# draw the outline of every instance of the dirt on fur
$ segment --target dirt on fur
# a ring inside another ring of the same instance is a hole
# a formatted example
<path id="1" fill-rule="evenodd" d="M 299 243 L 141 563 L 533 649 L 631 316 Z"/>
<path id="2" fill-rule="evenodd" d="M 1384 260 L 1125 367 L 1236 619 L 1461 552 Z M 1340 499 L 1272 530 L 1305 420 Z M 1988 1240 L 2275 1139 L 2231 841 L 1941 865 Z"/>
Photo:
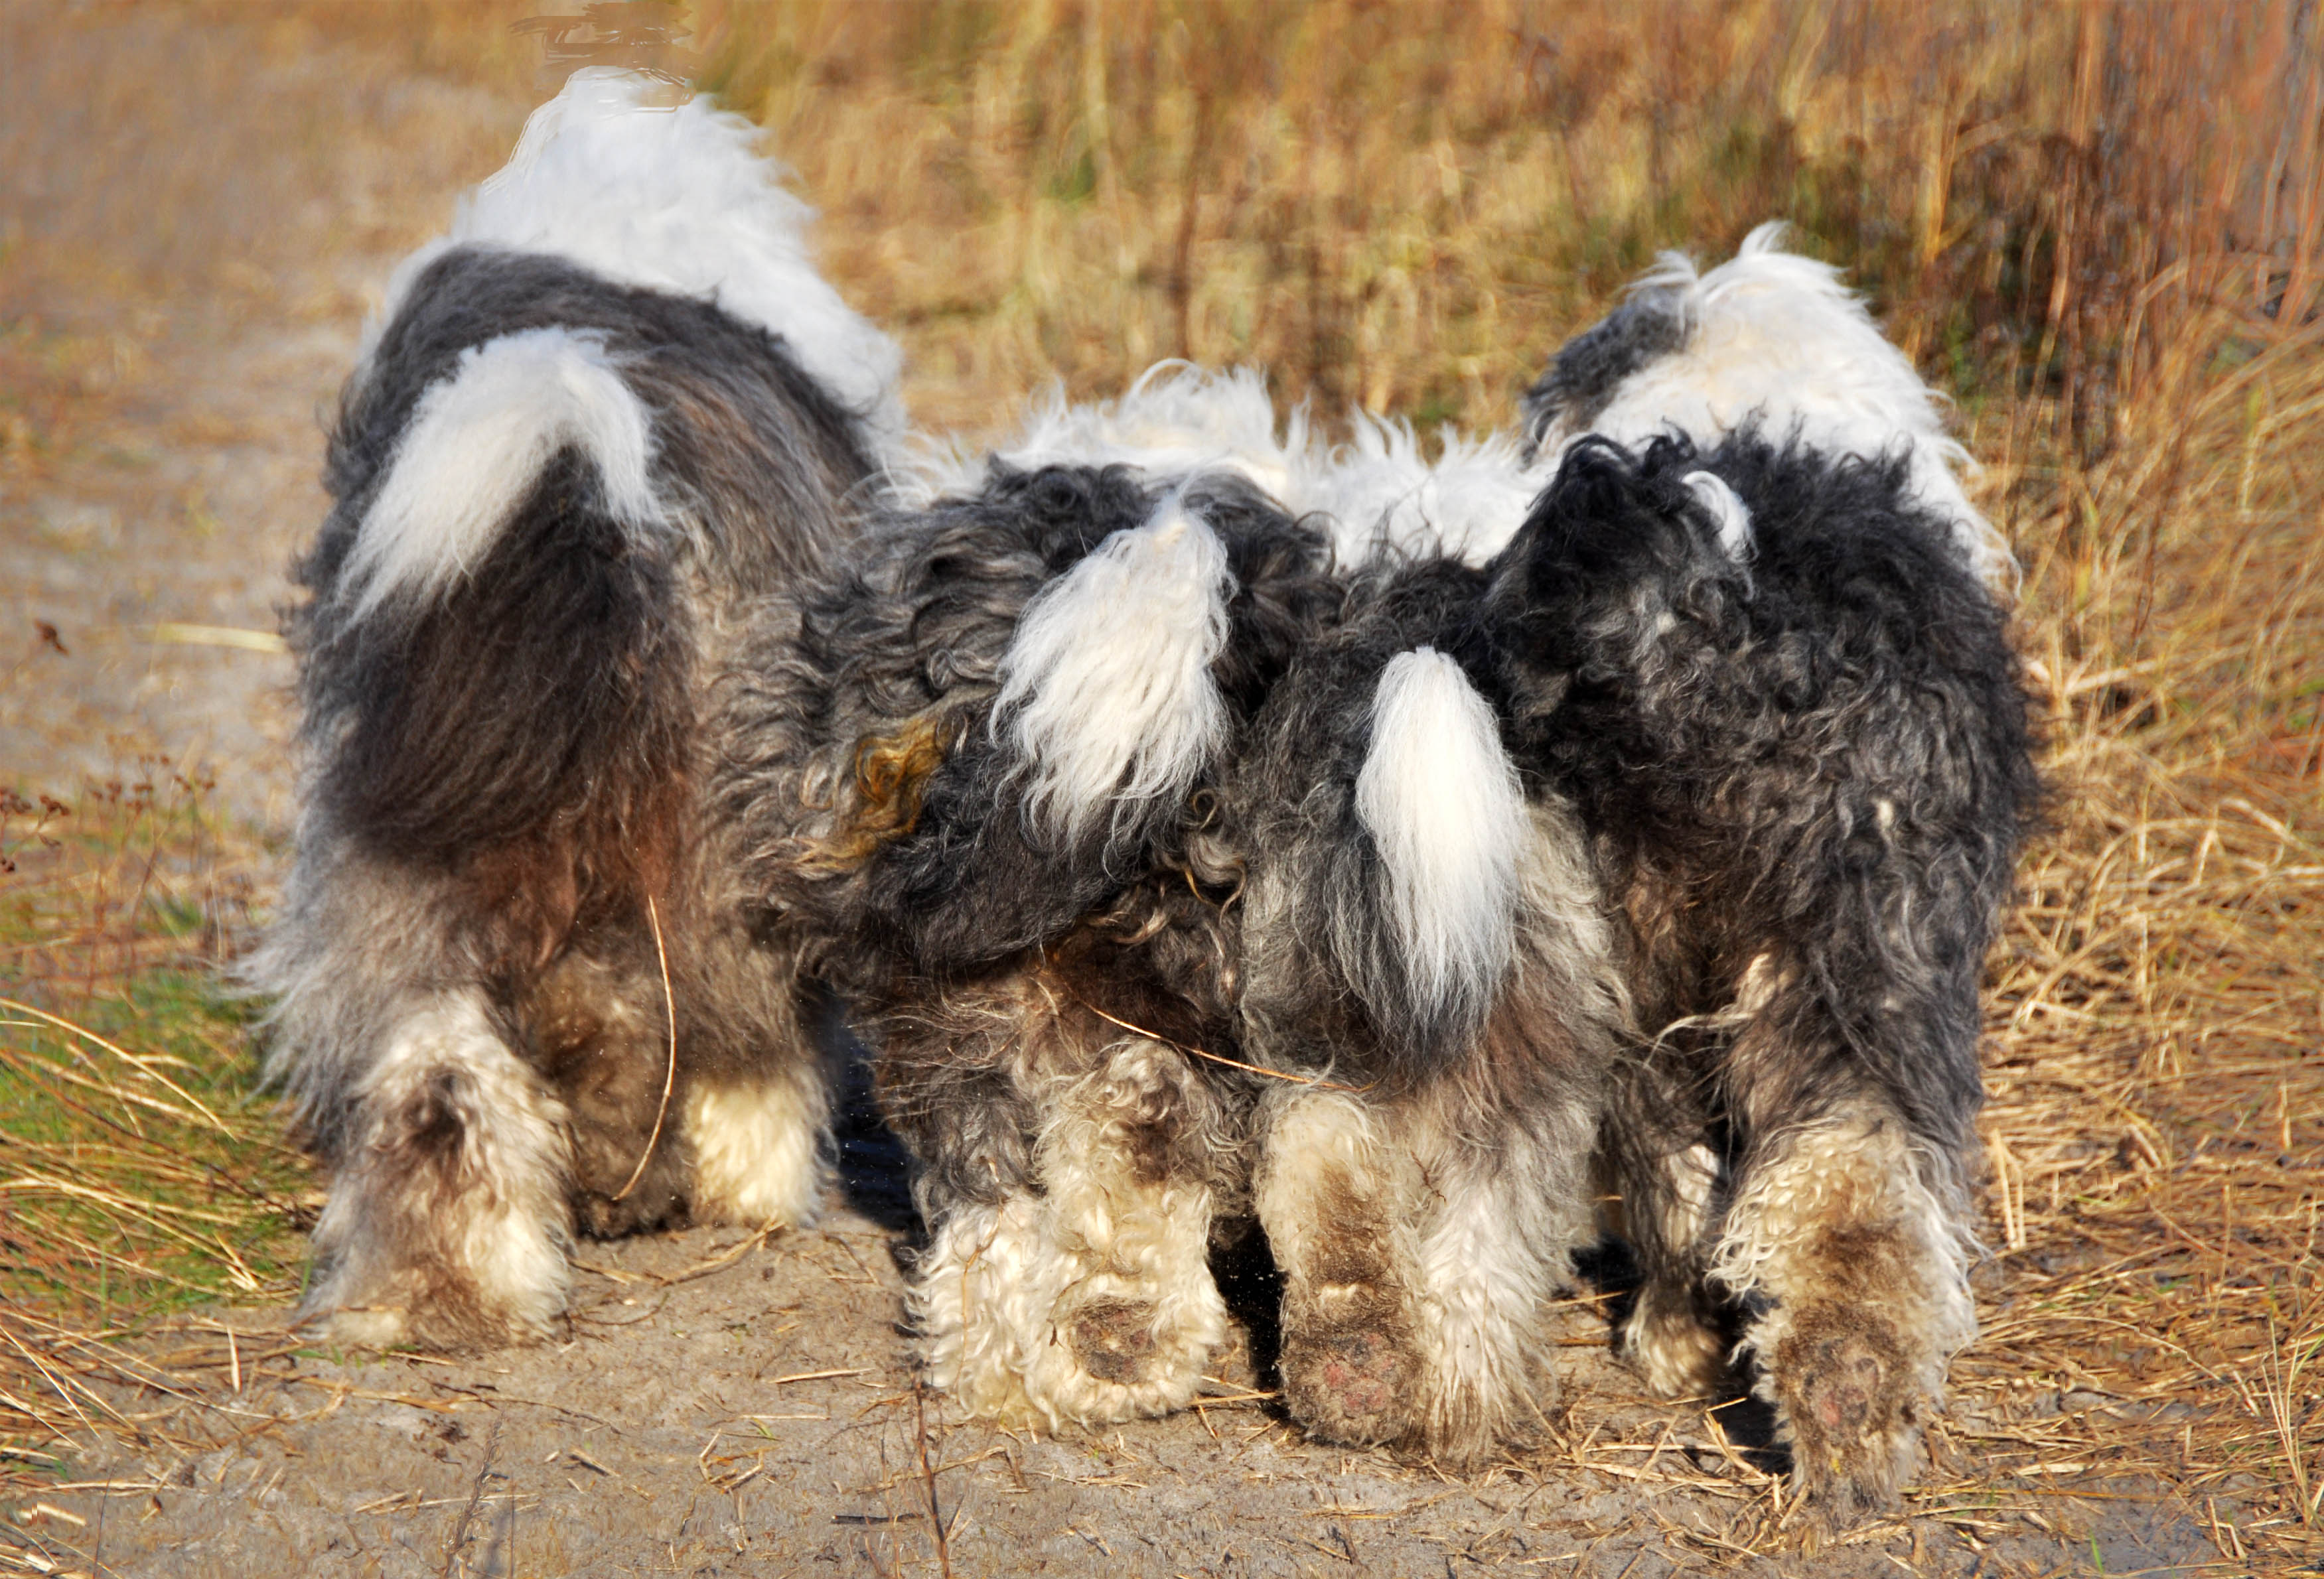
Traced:
<path id="1" fill-rule="evenodd" d="M 1748 1574 L 2190 1570 L 2215 1565 L 2214 1538 L 2151 1485 L 2109 1480 L 2101 1463 L 2039 1466 L 1817 1548 L 1784 1510 L 1759 1405 L 1649 1404 L 1608 1352 L 1614 1295 L 1584 1295 L 1559 1311 L 1565 1397 L 1542 1454 L 1470 1479 L 1304 1441 L 1272 1398 L 1264 1258 L 1231 1255 L 1223 1268 L 1246 1324 L 1194 1410 L 1095 1435 L 1047 1438 L 961 1422 L 916 1385 L 901 1334 L 897 1253 L 911 1237 L 897 1152 L 857 1107 L 845 1194 L 819 1228 L 766 1239 L 707 1229 L 582 1246 L 571 1318 L 558 1342 L 469 1357 L 341 1354 L 301 1345 L 281 1308 L 214 1311 L 148 1340 L 201 1348 L 200 1387 L 121 1404 L 131 1421 L 83 1431 L 60 1480 L 6 1510 L 0 1571 L 182 1575 L 647 1574 L 1464 1574 L 1476 1568 L 1643 1579 L 1702 1567 Z M 530 102 L 521 86 L 429 77 L 399 58 L 273 20 L 140 9 L 56 20 L 24 6 L 0 15 L 13 104 L 0 113 L 0 577 L 11 589 L 0 633 L 0 774 L 28 788 L 69 786 L 164 759 L 215 778 L 217 802 L 280 840 L 293 812 L 288 657 L 271 647 L 290 558 L 320 518 L 320 431 L 390 266 L 504 156 Z M 2119 1399 L 2002 1389 L 1933 1428 L 1932 1484 L 1978 1482 L 1978 1442 L 2023 1420 L 2129 1409 Z"/>

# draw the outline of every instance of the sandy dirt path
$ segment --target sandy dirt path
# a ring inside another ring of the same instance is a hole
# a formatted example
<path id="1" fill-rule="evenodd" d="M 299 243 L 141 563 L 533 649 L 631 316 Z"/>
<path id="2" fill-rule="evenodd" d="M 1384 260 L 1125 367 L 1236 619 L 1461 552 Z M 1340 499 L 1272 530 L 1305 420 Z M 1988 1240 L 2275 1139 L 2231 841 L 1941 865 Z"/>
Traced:
<path id="1" fill-rule="evenodd" d="M 1604 1308 L 1583 1302 L 1564 1313 L 1567 1397 L 1556 1452 L 1469 1481 L 1306 1444 L 1274 1413 L 1248 1339 L 1222 1361 L 1204 1409 L 1088 1438 L 1036 1439 L 958 1423 L 914 1388 L 899 1321 L 897 1160 L 891 1145 L 854 1136 L 852 1193 L 821 1228 L 762 1244 L 706 1231 L 588 1246 L 565 1341 L 467 1360 L 337 1355 L 292 1345 L 280 1309 L 225 1312 L 200 1325 L 216 1383 L 197 1401 L 161 1404 L 148 1439 L 91 1430 L 65 1482 L 14 1512 L 5 1565 L 31 1552 L 60 1572 L 197 1575 L 751 1574 L 1464 1574 L 1476 1570 L 1651 1579 L 1679 1570 L 1848 1574 L 2167 1569 L 2211 1556 L 2209 1539 L 2132 1487 L 2079 1478 L 2068 1498 L 2037 1477 L 1933 1503 L 1813 1556 L 1750 1557 L 1779 1508 L 1748 1443 L 1765 1433 L 1750 1409 L 1646 1405 L 1608 1356 Z M 217 802 L 279 838 L 291 809 L 286 657 L 266 651 L 290 556 L 318 519 L 320 427 L 392 261 L 442 223 L 452 195 L 499 162 L 527 108 L 521 93 L 422 77 L 393 60 L 270 25 L 207 26 L 143 11 L 50 22 L 19 7 L 0 18 L 16 99 L 1 112 L 0 392 L 0 782 L 57 791 L 160 761 L 215 778 Z M 2111 1401 L 2038 1390 L 1959 1417 L 1940 1433 L 1940 1479 L 1974 1479 L 1979 1432 Z M 1246 1310 L 1264 1312 L 1264 1279 L 1237 1283 Z"/>

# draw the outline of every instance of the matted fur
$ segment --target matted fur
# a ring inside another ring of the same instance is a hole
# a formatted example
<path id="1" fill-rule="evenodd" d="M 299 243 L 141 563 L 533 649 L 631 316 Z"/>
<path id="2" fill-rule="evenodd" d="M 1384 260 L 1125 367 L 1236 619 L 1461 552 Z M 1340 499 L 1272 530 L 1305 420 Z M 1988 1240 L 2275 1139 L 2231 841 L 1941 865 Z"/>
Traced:
<path id="1" fill-rule="evenodd" d="M 762 940 L 738 882 L 741 858 L 703 791 L 713 762 L 706 700 L 746 602 L 829 564 L 871 498 L 893 351 L 805 271 L 797 205 L 774 188 L 738 124 L 696 106 L 673 115 L 642 108 L 634 87 L 587 78 L 537 118 L 513 164 L 465 207 L 454 234 L 410 261 L 343 399 L 326 467 L 334 508 L 296 573 L 310 597 L 292 616 L 306 756 L 296 857 L 281 912 L 247 973 L 273 996 L 271 1063 L 334 1175 L 303 1315 L 355 1341 L 465 1346 L 540 1336 L 563 1307 L 567 1236 L 622 1231 L 678 1217 L 804 1220 L 823 1193 L 823 1075 L 798 1023 L 797 953 Z M 813 342 L 814 375 L 769 321 Z M 770 314 L 740 317 L 701 297 L 714 290 Z M 818 377 L 862 349 L 834 391 Z M 633 225 L 596 223 L 634 198 Z"/>
<path id="2" fill-rule="evenodd" d="M 1950 538 L 1972 572 L 1991 589 L 2014 588 L 2017 572 L 2008 544 L 1964 494 L 1958 474 L 1973 464 L 1965 449 L 1946 434 L 1938 400 L 1831 266 L 1782 250 L 1785 225 L 1775 221 L 1754 229 L 1730 262 L 1702 274 L 1683 254 L 1669 253 L 1634 286 L 1628 304 L 1565 346 L 1526 398 L 1527 435 L 1553 455 L 1589 434 L 1634 445 L 1674 430 L 1706 446 L 1748 425 L 1834 458 L 1902 456 L 1915 502 L 1947 523 Z"/>
<path id="3" fill-rule="evenodd" d="M 1597 877 L 1619 918 L 1619 955 L 1644 1040 L 1609 1095 L 1603 1157 L 1646 1281 L 1627 1336 L 1652 1382 L 1668 1391 L 1708 1384 L 1715 1299 L 1733 1299 L 1794 1454 L 1796 1483 L 1822 1517 L 1842 1520 L 1891 1502 L 1950 1354 L 1974 1332 L 1963 1275 L 1963 1160 L 1981 1092 L 1977 1060 L 1978 969 L 2035 798 L 2025 703 L 2000 613 L 1960 554 L 1952 520 L 1924 503 L 1907 455 L 1868 460 L 1775 440 L 1747 426 L 1709 450 L 1662 438 L 1636 456 L 1597 438 L 1579 444 L 1493 575 L 1489 624 L 1517 756 L 1532 781 L 1570 801 L 1590 834 Z M 1693 478 L 1718 476 L 1749 514 L 1752 553 L 1741 563 Z"/>

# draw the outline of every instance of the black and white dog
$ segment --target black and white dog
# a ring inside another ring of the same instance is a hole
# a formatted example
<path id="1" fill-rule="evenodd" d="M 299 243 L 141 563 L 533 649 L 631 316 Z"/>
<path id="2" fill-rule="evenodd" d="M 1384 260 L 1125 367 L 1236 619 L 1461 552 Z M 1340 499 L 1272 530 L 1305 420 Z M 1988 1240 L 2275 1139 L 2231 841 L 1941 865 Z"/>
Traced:
<path id="1" fill-rule="evenodd" d="M 1602 1157 L 1646 1279 L 1624 1342 L 1652 1388 L 1673 1395 L 1702 1391 L 1724 1363 L 1722 1306 L 1741 1315 L 1743 1347 L 1792 1446 L 1796 1486 L 1830 1519 L 1891 1504 L 1952 1355 L 1975 1335 L 1966 1161 L 1980 1100 L 1978 985 L 1985 952 L 2038 801 L 2026 702 L 1997 595 L 2015 574 L 2007 547 L 1963 496 L 1932 395 L 1827 267 L 1778 251 L 1771 226 L 1708 276 L 1671 260 L 1615 315 L 1567 346 L 1529 399 L 1532 436 L 1566 459 L 1497 570 L 1490 608 L 1514 751 L 1527 773 L 1571 801 L 1589 831 L 1643 1042 L 1616 1083 Z"/>
<path id="2" fill-rule="evenodd" d="M 303 1313 L 349 1341 L 466 1346 L 539 1336 L 565 1306 L 570 1231 L 613 1232 L 676 1218 L 794 1224 L 813 1216 L 824 1189 L 825 1083 L 784 970 L 771 968 L 736 887 L 742 861 L 707 794 L 721 748 L 710 697 L 750 599 L 826 570 L 855 537 L 901 431 L 895 348 L 816 278 L 802 247 L 807 213 L 753 151 L 754 129 L 702 102 L 654 110 L 637 78 L 586 72 L 533 117 L 510 166 L 465 200 L 450 234 L 406 262 L 343 401 L 326 469 L 334 508 L 297 574 L 311 597 L 292 617 L 307 758 L 295 865 L 283 907 L 249 975 L 275 996 L 272 1061 L 333 1175 Z"/>
<path id="3" fill-rule="evenodd" d="M 2035 797 L 2024 702 L 1992 586 L 2009 574 L 2007 553 L 1962 496 L 1930 393 L 1827 268 L 1779 252 L 1766 230 L 1708 277 L 1672 261 L 1611 318 L 1568 345 L 1532 396 L 1526 470 L 1548 469 L 1548 486 L 1489 565 L 1425 556 L 1359 577 L 1346 621 L 1294 664 L 1228 804 L 1246 823 L 1244 1047 L 1258 1062 L 1363 1073 L 1330 1127 L 1262 1131 L 1257 1201 L 1287 1277 L 1284 1380 L 1295 1413 L 1335 1439 L 1488 1446 L 1521 1432 L 1442 1433 L 1410 1376 L 1453 1372 L 1461 1350 L 1379 1342 L 1423 1325 L 1329 1311 L 1458 1308 L 1428 1289 L 1426 1255 L 1388 1253 L 1399 1199 L 1404 1221 L 1509 1222 L 1505 1196 L 1394 1143 L 1379 1091 L 1483 1088 L 1463 1135 L 1501 1176 L 1535 1181 L 1529 1235 L 1461 1241 L 1472 1266 L 1506 1269 L 1506 1346 L 1471 1336 L 1468 1354 L 1523 1353 L 1522 1313 L 1581 1234 L 1591 1189 L 1571 1137 L 1595 1128 L 1600 1174 L 1646 1277 L 1623 1345 L 1658 1392 L 1700 1391 L 1724 1368 L 1730 1311 L 1794 1451 L 1800 1490 L 1836 1519 L 1890 1501 L 1951 1354 L 1973 1335 L 1964 1157 L 1978 1102 L 1978 972 Z M 1310 1225 L 1359 1226 L 1307 1273 Z M 1490 1046 L 1508 1014 L 1548 1054 Z M 1398 820 L 1384 787 L 1402 781 L 1430 812 Z M 1631 1027 L 1620 1057 L 1591 1054 L 1609 1022 Z M 1431 749 L 1407 750 L 1398 734 L 1420 716 Z"/>
<path id="4" fill-rule="evenodd" d="M 748 878 L 768 907 L 825 941 L 815 969 L 849 995 L 876 1044 L 879 1097 L 916 1160 L 915 1192 L 930 1236 L 914 1268 L 908 1301 L 930 1378 L 973 1413 L 1039 1427 L 1105 1423 L 1184 1406 L 1225 1333 L 1225 1310 L 1206 1266 L 1214 1220 L 1240 1195 L 1243 1098 L 1185 1051 L 1231 1034 L 1231 873 L 1202 869 L 1190 813 L 1293 650 L 1338 604 L 1327 544 L 1225 469 L 1159 476 L 1139 466 L 1053 464 L 1030 471 L 998 460 L 977 490 L 893 513 L 874 528 L 847 575 L 761 615 L 736 684 L 724 796 L 748 836 Z"/>
<path id="5" fill-rule="evenodd" d="M 1905 458 L 1838 455 L 1748 425 L 1706 448 L 1666 436 L 1636 453 L 1595 438 L 1577 444 L 1495 573 L 1489 621 L 1517 760 L 1572 808 L 1588 833 L 1641 1040 L 1618 1068 L 1602 1155 L 1645 1279 L 1624 1342 L 1651 1387 L 1670 1395 L 1703 1391 L 1725 1364 L 1724 1304 L 1740 1311 L 1743 1343 L 1791 1444 L 1798 1488 L 1823 1516 L 1842 1519 L 1890 1502 L 1950 1356 L 1974 1335 L 1965 1161 L 1978 1100 L 1978 975 L 2035 796 L 2024 702 L 2001 614 L 1959 551 L 1949 521 L 1918 499 Z"/>

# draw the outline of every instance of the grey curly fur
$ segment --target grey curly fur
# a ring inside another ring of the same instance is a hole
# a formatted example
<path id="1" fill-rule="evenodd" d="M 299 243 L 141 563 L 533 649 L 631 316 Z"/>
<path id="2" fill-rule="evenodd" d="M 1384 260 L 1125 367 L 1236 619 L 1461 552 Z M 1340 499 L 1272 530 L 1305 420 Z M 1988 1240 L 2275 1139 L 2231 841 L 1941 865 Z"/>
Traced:
<path id="1" fill-rule="evenodd" d="M 828 562 L 873 492 L 872 464 L 854 419 L 799 371 L 780 342 L 704 302 L 614 286 L 553 257 L 461 248 L 429 267 L 345 393 L 326 472 L 334 508 L 296 574 L 310 595 L 290 617 L 308 758 L 296 858 L 283 909 L 248 974 L 274 996 L 272 1065 L 337 1179 L 305 1311 L 354 1336 L 456 1346 L 533 1334 L 562 1306 L 561 1246 L 572 1226 L 607 1234 L 684 1216 L 696 1192 L 679 1115 L 700 1083 L 791 1079 L 809 1122 L 820 1124 L 821 1087 L 786 983 L 739 923 L 732 857 L 700 789 L 713 764 L 703 713 L 708 682 L 729 660 L 724 629 L 742 601 Z M 608 515 L 587 450 L 569 446 L 549 460 L 475 572 L 433 595 L 404 590 L 368 608 L 350 590 L 350 555 L 426 393 L 458 371 L 462 352 L 536 327 L 595 336 L 653 423 L 652 485 L 676 530 L 641 534 Z M 503 1279 L 476 1260 L 489 1240 L 531 1270 Z"/>
<path id="2" fill-rule="evenodd" d="M 1587 830 L 1643 1036 L 1609 1097 L 1603 1157 L 1646 1280 L 1628 1336 L 1654 1375 L 1655 1350 L 1684 1351 L 1715 1372 L 1720 1300 L 1742 1301 L 1744 1342 L 1792 1446 L 1798 1486 L 1822 1516 L 1841 1522 L 1892 1502 L 1949 1355 L 1974 1330 L 1961 1263 L 1968 1237 L 1964 1157 L 1981 1091 L 1977 1059 L 1978 971 L 2038 797 L 2027 711 L 2002 615 L 1948 542 L 1948 523 L 1915 501 L 1904 461 L 1830 456 L 1748 428 L 1706 449 L 1669 438 L 1634 455 L 1596 440 L 1575 448 L 1493 573 L 1489 630 L 1517 755 L 1538 785 L 1571 802 Z M 1722 479 L 1752 516 L 1748 558 L 1731 555 L 1687 476 L 1700 470 Z M 1660 1383 L 1678 1388 L 1709 1380 L 1674 1370 Z"/>

